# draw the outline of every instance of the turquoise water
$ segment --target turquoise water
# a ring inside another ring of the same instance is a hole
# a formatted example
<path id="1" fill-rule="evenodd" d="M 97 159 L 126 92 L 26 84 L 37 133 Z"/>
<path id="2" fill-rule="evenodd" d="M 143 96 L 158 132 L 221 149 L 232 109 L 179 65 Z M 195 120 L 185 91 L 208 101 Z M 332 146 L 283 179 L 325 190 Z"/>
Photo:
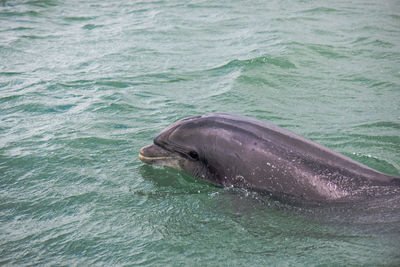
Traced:
<path id="1" fill-rule="evenodd" d="M 152 138 L 166 126 L 183 117 L 212 112 L 232 112 L 253 117 L 276 124 L 313 140 L 380 171 L 400 177 L 400 6 L 398 1 L 223 1 L 113 1 L 1 0 L 0 5 L 0 265 L 73 265 L 80 266 L 103 265 L 259 266 L 272 265 L 400 265 L 400 197 L 342 205 L 291 206 L 252 192 L 217 188 L 174 170 L 147 166 L 140 162 L 137 155 L 140 148 L 152 142 Z"/>

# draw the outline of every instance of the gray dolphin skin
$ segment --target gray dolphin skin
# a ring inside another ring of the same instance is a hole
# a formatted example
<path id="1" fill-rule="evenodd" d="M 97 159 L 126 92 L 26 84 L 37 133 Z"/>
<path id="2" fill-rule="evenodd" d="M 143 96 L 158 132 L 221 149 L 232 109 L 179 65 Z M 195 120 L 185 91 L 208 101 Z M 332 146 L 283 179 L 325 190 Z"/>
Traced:
<path id="1" fill-rule="evenodd" d="M 400 190 L 400 179 L 381 173 L 312 141 L 277 126 L 248 117 L 224 113 L 215 113 L 191 117 L 175 122 L 155 137 L 154 143 L 141 149 L 139 155 L 141 161 L 150 164 L 168 166 L 182 170 L 195 177 L 215 185 L 225 187 L 236 187 L 265 192 L 277 197 L 288 196 L 309 200 L 334 200 L 372 197 L 378 194 L 398 194 Z"/>

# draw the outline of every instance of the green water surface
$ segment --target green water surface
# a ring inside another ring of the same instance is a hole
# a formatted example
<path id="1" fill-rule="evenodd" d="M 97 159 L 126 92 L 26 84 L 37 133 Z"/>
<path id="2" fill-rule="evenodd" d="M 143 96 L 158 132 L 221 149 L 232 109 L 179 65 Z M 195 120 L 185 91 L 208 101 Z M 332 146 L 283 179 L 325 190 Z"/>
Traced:
<path id="1" fill-rule="evenodd" d="M 398 0 L 310 1 L 299 0 L 291 1 L 122 1 L 0 0 L 0 265 L 31 266 L 46 265 L 97 266 L 145 265 L 152 266 L 296 266 L 400 265 L 400 197 L 343 205 L 296 207 L 247 191 L 217 188 L 174 170 L 145 166 L 137 157 L 140 147 L 151 143 L 154 136 L 171 123 L 183 117 L 212 112 L 237 113 L 273 123 L 307 137 L 375 169 L 399 177 L 400 170 L 400 4 Z"/>

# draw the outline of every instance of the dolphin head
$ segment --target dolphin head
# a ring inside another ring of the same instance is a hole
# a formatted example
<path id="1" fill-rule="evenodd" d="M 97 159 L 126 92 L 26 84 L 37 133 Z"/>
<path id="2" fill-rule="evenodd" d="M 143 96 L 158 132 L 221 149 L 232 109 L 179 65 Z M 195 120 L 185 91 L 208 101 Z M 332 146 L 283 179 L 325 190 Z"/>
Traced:
<path id="1" fill-rule="evenodd" d="M 174 123 L 165 129 L 153 139 L 153 144 L 143 147 L 139 153 L 139 158 L 142 162 L 155 165 L 171 167 L 177 169 L 182 170 L 196 177 L 216 185 L 221 185 L 216 173 L 206 157 L 209 151 L 215 144 L 212 137 L 213 135 L 209 118 L 203 115 L 185 118 Z"/>
<path id="2" fill-rule="evenodd" d="M 238 115 L 223 113 L 211 113 L 182 119 L 172 124 L 155 137 L 152 144 L 141 149 L 138 158 L 145 163 L 170 167 L 181 170 L 197 178 L 218 186 L 228 186 L 254 188 L 261 186 L 262 178 L 270 174 L 262 173 L 266 165 L 264 161 L 268 161 L 268 156 L 262 148 L 260 136 L 263 129 L 258 121 Z M 273 163 L 272 158 L 269 162 Z"/>

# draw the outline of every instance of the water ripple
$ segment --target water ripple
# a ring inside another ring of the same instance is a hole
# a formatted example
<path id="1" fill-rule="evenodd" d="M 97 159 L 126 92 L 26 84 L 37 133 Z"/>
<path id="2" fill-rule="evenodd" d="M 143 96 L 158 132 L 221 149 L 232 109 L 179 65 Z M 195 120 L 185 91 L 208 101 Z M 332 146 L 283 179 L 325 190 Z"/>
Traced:
<path id="1" fill-rule="evenodd" d="M 247 115 L 277 124 L 310 138 L 380 171 L 398 176 L 400 168 L 399 111 L 399 18 L 393 1 L 337 1 L 321 3 L 269 1 L 211 3 L 205 0 L 183 1 L 101 1 L 7 0 L 0 2 L 0 263 L 10 265 L 190 265 L 284 265 L 398 265 L 399 261 L 399 198 L 381 198 L 360 203 L 285 203 L 251 191 L 216 188 L 173 169 L 144 166 L 137 157 L 140 148 L 152 142 L 155 135 L 172 122 L 187 116 L 222 111 Z"/>

